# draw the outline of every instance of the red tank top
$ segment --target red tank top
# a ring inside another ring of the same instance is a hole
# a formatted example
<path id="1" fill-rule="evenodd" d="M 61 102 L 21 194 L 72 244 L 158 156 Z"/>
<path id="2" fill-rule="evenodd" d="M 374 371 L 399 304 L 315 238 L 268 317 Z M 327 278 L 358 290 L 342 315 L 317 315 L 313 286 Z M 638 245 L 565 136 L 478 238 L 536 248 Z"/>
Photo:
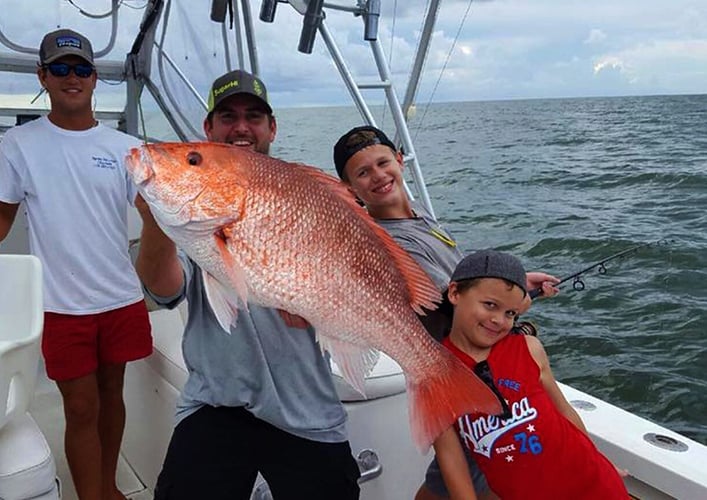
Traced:
<path id="1" fill-rule="evenodd" d="M 540 369 L 531 355 L 524 335 L 509 335 L 493 347 L 487 360 L 494 378 L 494 383 L 508 403 L 512 416 L 508 421 L 484 414 L 470 414 L 458 419 L 457 428 L 462 441 L 471 452 L 493 491 L 502 499 L 597 499 L 608 500 L 629 498 L 627 491 L 616 469 L 598 450 L 588 437 L 559 412 L 540 383 Z M 442 343 L 472 369 L 477 364 L 474 360 L 451 343 L 448 336 Z"/>

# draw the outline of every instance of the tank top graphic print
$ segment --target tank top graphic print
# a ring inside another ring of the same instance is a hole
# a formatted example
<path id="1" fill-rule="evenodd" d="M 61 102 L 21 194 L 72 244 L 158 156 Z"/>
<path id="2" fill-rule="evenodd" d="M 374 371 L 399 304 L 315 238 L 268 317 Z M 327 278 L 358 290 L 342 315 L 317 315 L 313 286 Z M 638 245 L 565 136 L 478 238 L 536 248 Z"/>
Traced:
<path id="1" fill-rule="evenodd" d="M 615 468 L 597 449 L 589 438 L 557 410 L 539 381 L 540 371 L 528 348 L 525 336 L 510 334 L 493 347 L 487 360 L 492 371 L 494 383 L 509 405 L 511 416 L 507 419 L 485 414 L 472 414 L 459 418 L 456 427 L 463 444 L 467 447 L 485 475 L 492 490 L 504 500 L 561 498 L 614 500 L 629 498 L 625 487 Z M 473 370 L 476 362 L 453 344 L 448 336 L 442 343 Z"/>

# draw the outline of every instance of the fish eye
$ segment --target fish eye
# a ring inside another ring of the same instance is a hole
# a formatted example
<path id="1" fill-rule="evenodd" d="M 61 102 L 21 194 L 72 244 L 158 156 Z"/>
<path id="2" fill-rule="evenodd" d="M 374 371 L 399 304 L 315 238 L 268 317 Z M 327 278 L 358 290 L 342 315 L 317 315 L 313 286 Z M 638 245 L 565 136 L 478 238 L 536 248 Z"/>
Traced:
<path id="1" fill-rule="evenodd" d="M 202 157 L 200 153 L 193 151 L 187 154 L 187 161 L 190 165 L 195 166 L 199 166 L 202 162 Z"/>

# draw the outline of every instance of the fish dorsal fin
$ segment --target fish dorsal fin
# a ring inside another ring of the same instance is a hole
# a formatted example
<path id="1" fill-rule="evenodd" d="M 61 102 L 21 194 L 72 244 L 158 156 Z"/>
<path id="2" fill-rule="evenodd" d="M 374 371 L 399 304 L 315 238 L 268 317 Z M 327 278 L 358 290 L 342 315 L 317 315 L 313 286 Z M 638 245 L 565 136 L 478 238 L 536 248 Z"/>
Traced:
<path id="1" fill-rule="evenodd" d="M 405 279 L 410 297 L 410 305 L 417 314 L 425 315 L 423 308 L 431 311 L 437 309 L 437 304 L 442 301 L 440 292 L 420 265 L 380 226 L 375 221 L 362 206 L 360 206 L 355 197 L 343 182 L 315 167 L 296 163 L 294 166 L 316 181 L 324 185 L 357 213 L 381 240 L 384 247 Z"/>

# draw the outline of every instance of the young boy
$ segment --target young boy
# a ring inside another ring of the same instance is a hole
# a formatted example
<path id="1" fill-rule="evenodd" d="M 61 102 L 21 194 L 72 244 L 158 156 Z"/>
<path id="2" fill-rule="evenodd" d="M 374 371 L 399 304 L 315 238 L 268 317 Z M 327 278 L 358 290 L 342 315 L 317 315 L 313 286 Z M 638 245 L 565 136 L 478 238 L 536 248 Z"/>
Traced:
<path id="1" fill-rule="evenodd" d="M 522 309 L 527 294 L 525 270 L 520 262 L 510 255 L 490 250 L 483 250 L 467 256 L 460 261 L 452 275 L 446 298 L 454 308 L 450 335 L 442 343 L 491 386 L 504 404 L 504 415 L 469 414 L 463 417 L 434 442 L 436 455 L 450 496 L 456 499 L 476 498 L 462 449 L 463 445 L 469 450 L 487 479 L 491 489 L 502 499 L 580 498 L 623 499 L 630 498 L 618 471 L 598 450 L 589 438 L 580 418 L 562 394 L 552 373 L 547 356 L 540 341 L 534 336 L 509 334 L 516 317 Z"/>

